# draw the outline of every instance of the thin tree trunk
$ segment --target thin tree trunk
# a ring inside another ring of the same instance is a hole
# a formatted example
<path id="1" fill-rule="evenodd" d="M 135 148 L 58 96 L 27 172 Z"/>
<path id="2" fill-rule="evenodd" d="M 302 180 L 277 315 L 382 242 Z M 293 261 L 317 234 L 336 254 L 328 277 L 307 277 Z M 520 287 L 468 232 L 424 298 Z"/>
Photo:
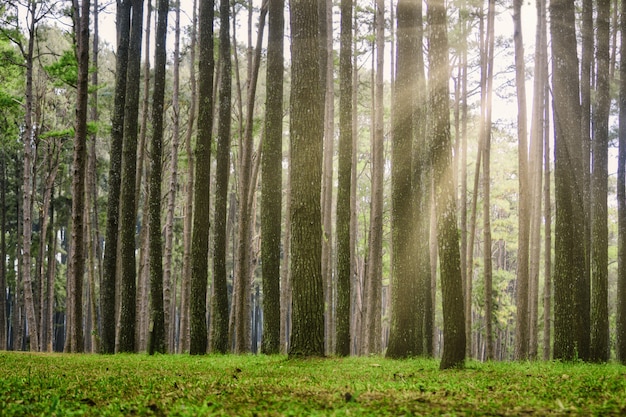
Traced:
<path id="1" fill-rule="evenodd" d="M 531 205 L 528 169 L 528 145 L 527 141 L 525 75 L 524 51 L 521 16 L 522 0 L 515 0 L 513 17 L 516 71 L 516 83 L 518 114 L 517 122 L 518 148 L 519 193 L 518 244 L 517 277 L 516 292 L 516 358 L 523 361 L 529 357 L 529 257 L 530 215 Z"/>
<path id="2" fill-rule="evenodd" d="M 531 192 L 532 206 L 529 251 L 530 255 L 529 276 L 529 305 L 530 313 L 529 358 L 536 359 L 538 355 L 538 347 L 539 333 L 538 328 L 539 308 L 539 283 L 541 248 L 541 236 L 543 161 L 543 148 L 545 123 L 544 116 L 545 115 L 547 74 L 545 70 L 546 62 L 545 37 L 545 12 L 541 18 L 541 8 L 545 8 L 545 4 L 541 0 L 537 1 L 537 23 L 535 41 L 536 46 L 535 55 L 535 74 L 533 96 L 533 104 L 531 124 L 529 175 L 531 182 Z M 549 281 L 550 277 L 546 276 L 544 280 Z M 546 252 L 546 256 L 551 256 L 550 252 Z"/>
<path id="3" fill-rule="evenodd" d="M 228 1 L 221 0 L 220 5 L 220 48 L 219 52 L 220 60 L 219 68 L 220 76 L 218 117 L 217 152 L 216 156 L 214 234 L 212 306 L 211 323 L 211 351 L 215 353 L 225 353 L 229 352 L 228 335 L 229 308 L 228 301 L 226 253 L 228 246 L 227 223 L 227 207 L 229 191 L 230 157 L 231 98 L 232 76 L 230 33 L 230 6 Z"/>
<path id="4" fill-rule="evenodd" d="M 192 230 L 193 208 L 193 192 L 195 184 L 195 158 L 192 145 L 194 126 L 196 115 L 197 93 L 195 58 L 196 54 L 197 38 L 197 0 L 194 0 L 193 11 L 190 46 L 190 83 L 191 95 L 188 124 L 185 140 L 185 145 L 188 162 L 188 168 L 186 188 L 185 214 L 183 228 L 183 266 L 181 286 L 181 298 L 179 334 L 179 353 L 188 352 L 190 343 L 190 289 L 191 267 L 191 246 Z"/>
<path id="5" fill-rule="evenodd" d="M 352 204 L 353 141 L 352 120 L 353 116 L 352 97 L 352 34 L 353 0 L 342 0 L 341 5 L 340 66 L 339 70 L 340 86 L 339 144 L 337 204 L 336 209 L 337 263 L 337 301 L 336 318 L 335 351 L 337 355 L 346 356 L 350 355 L 350 318 L 352 262 L 353 257 L 351 244 Z"/>
<path id="6" fill-rule="evenodd" d="M 6 272 L 6 208 L 7 210 L 6 201 L 6 154 L 4 148 L 0 152 L 0 234 L 0 290 L 3 294 L 0 294 L 0 351 L 8 350 L 7 325 L 8 325 L 6 313 L 7 309 L 7 298 L 6 293 L 7 289 Z"/>
<path id="7" fill-rule="evenodd" d="M 165 237 L 163 275 L 163 282 L 164 320 L 166 336 L 166 348 L 169 353 L 174 352 L 174 346 L 176 307 L 176 285 L 172 285 L 172 267 L 174 230 L 174 214 L 176 206 L 176 193 L 178 185 L 178 153 L 180 142 L 180 105 L 179 101 L 180 79 L 180 0 L 178 0 L 175 9 L 174 55 L 172 89 L 172 110 L 173 110 L 171 155 L 170 160 L 170 175 L 167 194 L 167 203 L 165 223 Z"/>
<path id="8" fill-rule="evenodd" d="M 617 187 L 618 219 L 618 268 L 617 287 L 616 332 L 617 344 L 616 348 L 617 358 L 622 364 L 626 364 L 626 48 L 622 47 L 620 55 L 619 114 L 619 141 Z M 620 40 L 622 45 L 626 45 L 626 2 L 621 1 Z"/>
<path id="9" fill-rule="evenodd" d="M 268 354 L 280 353 L 281 341 L 280 263 L 281 259 L 281 249 L 280 240 L 281 234 L 282 200 L 282 143 L 284 56 L 283 46 L 284 28 L 284 0 L 274 0 L 269 3 L 269 24 L 268 33 L 266 105 L 263 146 L 261 157 L 263 181 L 261 195 L 261 218 L 262 238 L 261 242 L 263 289 L 263 325 L 262 352 Z M 230 115 L 227 122 L 230 123 Z"/>
<path id="10" fill-rule="evenodd" d="M 608 212 L 607 208 L 608 180 L 609 115 L 611 99 L 610 94 L 609 64 L 610 56 L 610 30 L 609 26 L 610 12 L 610 0 L 599 0 L 597 4 L 596 31 L 597 36 L 596 59 L 596 100 L 594 112 L 594 119 L 593 162 L 591 204 L 590 216 L 592 236 L 591 265 L 592 290 L 591 297 L 591 338 L 590 359 L 597 362 L 605 362 L 609 360 L 610 350 L 609 337 L 608 278 Z"/>
<path id="11" fill-rule="evenodd" d="M 384 0 L 376 0 L 375 23 L 376 67 L 373 106 L 374 104 L 374 131 L 372 137 L 372 188 L 371 195 L 369 244 L 368 265 L 366 281 L 367 290 L 365 323 L 366 335 L 363 341 L 364 346 L 363 353 L 367 355 L 381 353 L 381 306 L 382 272 L 383 220 L 383 207 L 384 145 L 384 55 L 384 43 L 385 13 Z"/>

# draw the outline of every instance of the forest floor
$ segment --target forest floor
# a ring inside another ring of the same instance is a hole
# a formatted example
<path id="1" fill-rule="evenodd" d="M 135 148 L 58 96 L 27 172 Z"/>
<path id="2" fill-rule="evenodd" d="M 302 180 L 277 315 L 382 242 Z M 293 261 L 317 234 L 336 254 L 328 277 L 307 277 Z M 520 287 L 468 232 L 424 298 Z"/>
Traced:
<path id="1" fill-rule="evenodd" d="M 626 415 L 626 367 L 615 364 L 599 365 L 555 362 L 489 363 L 468 362 L 465 369 L 440 371 L 436 360 L 390 360 L 379 357 L 363 357 L 289 360 L 284 356 L 262 356 L 116 355 L 112 356 L 20 353 L 0 352 L 0 417 L 34 415 L 58 416 L 73 415 L 158 415 L 185 416 L 208 415 L 246 416 L 361 415 Z"/>

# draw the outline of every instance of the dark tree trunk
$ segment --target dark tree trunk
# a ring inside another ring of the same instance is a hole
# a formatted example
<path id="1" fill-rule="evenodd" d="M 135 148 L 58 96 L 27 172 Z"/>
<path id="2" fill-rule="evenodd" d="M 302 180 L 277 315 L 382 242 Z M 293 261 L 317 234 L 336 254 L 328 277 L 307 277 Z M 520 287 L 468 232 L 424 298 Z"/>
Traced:
<path id="1" fill-rule="evenodd" d="M 626 48 L 621 48 L 620 61 L 619 108 L 619 143 L 617 189 L 618 215 L 618 271 L 616 320 L 617 324 L 616 334 L 617 338 L 617 345 L 616 350 L 618 359 L 622 364 L 626 364 Z M 622 1 L 620 26 L 621 40 L 622 45 L 626 45 L 626 1 Z"/>
<path id="2" fill-rule="evenodd" d="M 162 152 L 165 86 L 166 70 L 166 53 L 167 19 L 169 8 L 168 0 L 159 0 L 157 5 L 158 11 L 158 17 L 155 40 L 155 61 L 152 117 L 153 129 L 150 160 L 151 164 L 149 190 L 149 240 L 151 309 L 150 336 L 148 344 L 150 353 L 158 352 L 165 353 L 166 349 L 166 340 L 163 292 L 163 278 L 161 218 L 161 197 L 162 163 L 163 152 Z"/>
<path id="3" fill-rule="evenodd" d="M 392 188 L 391 192 L 392 208 L 391 214 L 392 246 L 392 267 L 391 288 L 392 300 L 389 344 L 386 355 L 392 358 L 403 358 L 417 355 L 417 327 L 418 319 L 416 299 L 417 295 L 417 285 L 414 274 L 415 270 L 412 260 L 414 249 L 412 244 L 413 226 L 412 171 L 412 144 L 414 136 L 415 93 L 414 82 L 417 70 L 417 49 L 421 47 L 418 43 L 419 6 L 417 1 L 411 0 L 398 1 L 397 10 L 397 68 L 393 106 L 392 137 Z"/>
<path id="4" fill-rule="evenodd" d="M 265 128 L 262 155 L 262 189 L 261 212 L 262 242 L 261 240 L 263 288 L 263 326 L 262 353 L 275 354 L 280 352 L 280 278 L 282 199 L 282 141 L 284 57 L 283 45 L 284 29 L 284 0 L 269 0 L 269 13 L 267 72 Z"/>
<path id="5" fill-rule="evenodd" d="M 229 349 L 228 342 L 228 327 L 229 315 L 226 256 L 228 244 L 227 227 L 227 205 L 229 191 L 228 187 L 230 170 L 231 99 L 232 76 L 230 32 L 230 5 L 228 0 L 220 0 L 220 30 L 219 34 L 220 76 L 218 118 L 217 148 L 215 182 L 215 210 L 214 233 L 213 274 L 213 284 L 211 326 L 211 351 L 215 353 L 227 353 Z"/>
<path id="6" fill-rule="evenodd" d="M 592 240 L 591 263 L 592 292 L 591 297 L 591 336 L 590 359 L 597 362 L 608 362 L 610 352 L 609 339 L 608 278 L 608 223 L 607 206 L 608 184 L 608 164 L 610 93 L 609 66 L 610 52 L 610 30 L 609 26 L 610 10 L 610 0 L 598 0 L 597 7 L 596 91 L 596 101 L 594 113 L 593 168 L 592 176 L 591 215 Z"/>
<path id="7" fill-rule="evenodd" d="M 352 117 L 353 113 L 352 102 L 352 34 L 353 0 L 341 0 L 340 66 L 339 70 L 340 86 L 339 133 L 338 182 L 336 216 L 337 262 L 337 301 L 336 324 L 336 354 L 342 356 L 348 356 L 350 352 L 350 328 L 351 280 L 352 273 L 351 260 L 351 190 L 353 146 Z"/>
<path id="8" fill-rule="evenodd" d="M 555 0 L 550 3 L 550 29 L 552 42 L 553 82 L 555 137 L 555 184 L 556 206 L 554 299 L 554 359 L 572 360 L 588 351 L 583 333 L 589 334 L 589 329 L 584 329 L 581 312 L 590 310 L 582 296 L 585 279 L 585 252 L 584 241 L 580 237 L 584 235 L 583 179 L 582 142 L 580 127 L 574 122 L 580 119 L 580 110 L 578 72 L 578 59 L 576 54 L 575 7 L 573 0 Z"/>
<path id="9" fill-rule="evenodd" d="M 136 175 L 138 122 L 141 51 L 143 20 L 143 0 L 133 0 L 132 7 L 132 19 L 128 55 L 128 61 L 126 91 L 126 99 L 124 109 L 124 137 L 122 151 L 122 169 L 120 218 L 121 296 L 121 310 L 119 344 L 119 352 L 135 352 L 136 306 L 136 266 L 135 261 L 136 209 L 136 196 L 135 183 Z"/>
<path id="10" fill-rule="evenodd" d="M 443 0 L 429 0 L 427 13 L 430 30 L 429 60 L 430 64 L 430 101 L 433 118 L 431 125 L 433 130 L 432 136 L 433 173 L 435 181 L 435 196 L 437 219 L 437 236 L 440 261 L 444 332 L 444 346 L 440 368 L 464 367 L 466 341 L 465 336 L 464 298 L 461 278 L 459 240 L 456 215 L 456 201 L 452 173 L 450 127 L 448 97 L 448 74 L 449 70 L 446 12 Z"/>
<path id="11" fill-rule="evenodd" d="M 210 175 L 213 116 L 213 83 L 214 75 L 213 36 L 214 0 L 200 1 L 199 16 L 199 74 L 198 97 L 199 101 L 198 128 L 195 156 L 195 168 L 194 207 L 191 252 L 190 343 L 190 354 L 206 354 L 207 346 L 206 300 L 207 294 L 209 237 L 210 212 L 209 203 Z"/>
<path id="12" fill-rule="evenodd" d="M 320 90 L 319 43 L 317 4 L 308 0 L 290 0 L 290 16 L 292 32 L 292 75 L 290 137 L 291 159 L 290 175 L 291 187 L 291 262 L 293 294 L 293 325 L 289 352 L 289 356 L 323 356 L 325 352 L 324 339 L 324 294 L 321 270 L 321 242 L 322 236 L 320 199 L 321 193 L 322 161 L 322 106 Z"/>
<path id="13" fill-rule="evenodd" d="M 116 79 L 114 97 L 114 106 L 111 124 L 111 136 L 110 163 L 108 179 L 109 189 L 107 207 L 106 240 L 103 263 L 103 277 L 100 300 L 100 306 L 102 317 L 101 352 L 107 354 L 115 353 L 116 313 L 115 302 L 119 222 L 119 208 L 121 185 L 122 148 L 124 125 L 124 112 L 130 29 L 131 0 L 119 0 L 117 8 L 117 27 L 118 43 L 116 65 Z"/>

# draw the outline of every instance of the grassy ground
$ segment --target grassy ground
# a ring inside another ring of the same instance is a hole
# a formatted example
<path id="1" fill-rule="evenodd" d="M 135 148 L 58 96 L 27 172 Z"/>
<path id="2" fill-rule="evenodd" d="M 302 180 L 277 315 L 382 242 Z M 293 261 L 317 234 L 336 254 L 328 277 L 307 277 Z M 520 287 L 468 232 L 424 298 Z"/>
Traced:
<path id="1" fill-rule="evenodd" d="M 54 355 L 0 352 L 0 416 L 49 415 L 160 415 L 184 416 L 201 415 L 273 416 L 328 415 L 577 415 L 626 415 L 626 367 L 613 364 L 603 365 L 549 363 L 469 363 L 464 370 L 439 371 L 435 360 L 388 360 L 378 357 L 366 358 L 289 360 L 282 356 L 218 356 L 193 357 L 185 355 L 171 356 L 121 355 L 109 356 L 87 355 Z"/>

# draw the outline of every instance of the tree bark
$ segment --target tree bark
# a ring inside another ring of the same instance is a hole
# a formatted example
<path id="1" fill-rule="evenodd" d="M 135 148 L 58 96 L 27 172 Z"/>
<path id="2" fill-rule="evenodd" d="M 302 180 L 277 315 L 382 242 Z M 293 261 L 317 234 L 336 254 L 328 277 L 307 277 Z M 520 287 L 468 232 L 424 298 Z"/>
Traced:
<path id="1" fill-rule="evenodd" d="M 199 15 L 199 82 L 198 89 L 199 101 L 198 128 L 196 145 L 195 172 L 197 176 L 194 189 L 194 206 L 191 253 L 190 342 L 190 353 L 194 355 L 205 354 L 207 350 L 206 300 L 207 294 L 208 266 L 210 199 L 209 195 L 213 116 L 213 96 L 212 92 L 214 75 L 213 38 L 214 0 L 200 2 Z"/>
<path id="2" fill-rule="evenodd" d="M 518 233 L 518 250 L 516 296 L 516 314 L 515 355 L 518 360 L 528 359 L 529 351 L 529 249 L 531 197 L 530 196 L 528 168 L 528 146 L 526 120 L 525 66 L 521 14 L 522 0 L 515 0 L 513 17 L 515 50 L 516 74 L 516 84 L 518 111 L 517 125 L 518 143 L 519 198 Z"/>
<path id="3" fill-rule="evenodd" d="M 589 309 L 582 296 L 585 273 L 585 251 L 584 242 L 580 238 L 584 233 L 583 186 L 582 139 L 580 129 L 573 121 L 580 120 L 580 110 L 578 74 L 578 60 L 576 52 L 576 36 L 574 24 L 574 2 L 570 0 L 558 0 L 550 2 L 550 29 L 552 41 L 552 65 L 555 135 L 555 183 L 556 205 L 555 244 L 554 309 L 554 359 L 571 360 L 577 357 L 585 359 L 584 353 L 588 351 L 581 333 L 590 331 L 584 328 L 581 318 L 583 311 Z"/>
<path id="4" fill-rule="evenodd" d="M 460 257 L 456 213 L 456 201 L 452 173 L 450 127 L 448 101 L 448 74 L 449 70 L 446 12 L 443 0 L 429 0 L 427 13 L 430 30 L 430 46 L 429 50 L 430 72 L 430 100 L 433 117 L 432 124 L 432 138 L 433 172 L 435 180 L 435 195 L 437 218 L 437 235 L 440 263 L 444 328 L 444 346 L 440 368 L 444 369 L 464 366 L 465 356 L 465 323 L 460 265 Z"/>
<path id="5" fill-rule="evenodd" d="M 213 273 L 213 284 L 211 326 L 211 351 L 215 353 L 225 353 L 229 352 L 228 335 L 229 308 L 228 301 L 227 274 L 226 256 L 228 246 L 227 225 L 227 205 L 229 193 L 230 155 L 231 99 L 232 76 L 230 32 L 230 5 L 228 1 L 222 0 L 220 4 L 220 30 L 219 34 L 220 76 L 217 145 L 215 183 L 215 203 Z"/>
<path id="6" fill-rule="evenodd" d="M 622 364 L 626 364 L 626 48 L 621 48 L 620 58 L 619 109 L 619 141 L 617 187 L 618 219 L 618 266 L 617 289 L 616 326 L 616 334 L 617 344 L 616 348 L 617 358 Z M 626 44 L 626 2 L 621 2 L 620 38 L 622 46 Z"/>
<path id="7" fill-rule="evenodd" d="M 193 151 L 192 142 L 193 129 L 196 117 L 197 87 L 195 72 L 196 70 L 195 61 L 197 41 L 197 7 L 196 0 L 194 0 L 193 11 L 190 46 L 190 79 L 191 95 L 188 124 L 185 140 L 185 145 L 188 162 L 188 176 L 186 184 L 187 191 L 185 205 L 185 213 L 183 229 L 183 267 L 181 284 L 180 331 L 178 351 L 180 353 L 189 351 L 190 339 L 190 308 L 191 250 L 193 207 L 195 179 L 195 156 Z"/>
<path id="8" fill-rule="evenodd" d="M 280 301 L 280 275 L 282 200 L 282 144 L 284 56 L 283 38 L 284 34 L 284 0 L 269 0 L 269 17 L 267 63 L 266 110 L 262 156 L 262 186 L 261 215 L 262 239 L 261 243 L 263 287 L 263 325 L 262 352 L 268 354 L 276 354 L 280 352 L 280 330 L 281 326 Z"/>
<path id="9" fill-rule="evenodd" d="M 392 267 L 391 286 L 392 300 L 389 344 L 386 355 L 393 358 L 411 357 L 418 354 L 416 337 L 418 317 L 416 304 L 417 292 L 417 285 L 414 278 L 414 268 L 411 259 L 414 249 L 412 245 L 413 221 L 412 176 L 411 163 L 414 132 L 415 90 L 412 86 L 417 69 L 417 56 L 415 51 L 419 48 L 417 28 L 419 9 L 418 2 L 411 0 L 400 0 L 397 6 L 397 68 L 393 109 L 394 119 L 392 123 L 392 188 L 391 193 L 392 209 L 391 222 L 392 244 Z"/>
<path id="10" fill-rule="evenodd" d="M 127 77 L 124 125 L 124 136 L 122 154 L 122 168 L 120 220 L 121 270 L 121 309 L 119 345 L 119 352 L 136 352 L 135 334 L 136 326 L 136 282 L 135 247 L 136 213 L 136 195 L 135 182 L 137 158 L 137 145 L 141 49 L 143 18 L 143 0 L 133 0 L 132 7 L 132 20 L 129 44 Z"/>
<path id="11" fill-rule="evenodd" d="M 108 354 L 115 353 L 116 319 L 116 284 L 119 229 L 119 216 L 121 184 L 122 149 L 125 111 L 124 113 L 130 29 L 131 0 L 119 0 L 117 10 L 117 27 L 118 41 L 116 65 L 116 77 L 114 97 L 114 106 L 111 124 L 111 137 L 110 162 L 108 178 L 109 188 L 107 207 L 106 242 L 103 263 L 103 280 L 101 290 L 100 306 L 102 315 L 101 353 Z"/>
<path id="12" fill-rule="evenodd" d="M 353 0 L 341 0 L 340 66 L 339 71 L 340 93 L 338 179 L 336 215 L 337 265 L 337 300 L 336 323 L 336 354 L 342 356 L 348 356 L 350 352 L 351 333 L 350 328 L 351 284 L 352 269 L 351 234 L 352 211 L 351 213 L 353 140 L 352 121 L 353 114 L 352 99 L 352 36 Z"/>
<path id="13" fill-rule="evenodd" d="M 152 118 L 153 124 L 153 133 L 151 143 L 151 153 L 150 157 L 151 167 L 149 189 L 149 238 L 151 309 L 149 331 L 148 349 L 150 354 L 157 352 L 166 353 L 166 335 L 163 291 L 163 275 L 161 219 L 162 146 L 164 125 L 164 104 L 165 94 L 166 60 L 167 17 L 169 10 L 168 0 L 159 0 L 157 4 L 158 10 L 158 18 L 155 37 L 155 58 Z"/>
<path id="14" fill-rule="evenodd" d="M 322 237 L 321 212 L 322 145 L 323 139 L 321 130 L 322 112 L 320 85 L 318 16 L 316 3 L 305 0 L 290 0 L 290 17 L 292 32 L 292 75 L 290 135 L 291 159 L 290 177 L 291 185 L 291 261 L 293 296 L 293 328 L 289 352 L 290 357 L 307 356 L 324 356 L 324 311 L 323 300 L 324 294 L 321 267 L 321 241 Z"/>
<path id="15" fill-rule="evenodd" d="M 610 30 L 609 26 L 610 10 L 610 0 L 599 0 L 597 4 L 596 31 L 597 35 L 596 62 L 596 100 L 594 113 L 593 169 L 591 181 L 591 227 L 592 235 L 591 268 L 592 287 L 591 300 L 591 336 L 590 359 L 596 362 L 605 362 L 609 360 L 610 351 L 609 338 L 608 279 L 608 216 L 607 211 L 608 175 L 609 115 L 611 98 L 610 93 L 609 65 L 610 53 Z"/>

